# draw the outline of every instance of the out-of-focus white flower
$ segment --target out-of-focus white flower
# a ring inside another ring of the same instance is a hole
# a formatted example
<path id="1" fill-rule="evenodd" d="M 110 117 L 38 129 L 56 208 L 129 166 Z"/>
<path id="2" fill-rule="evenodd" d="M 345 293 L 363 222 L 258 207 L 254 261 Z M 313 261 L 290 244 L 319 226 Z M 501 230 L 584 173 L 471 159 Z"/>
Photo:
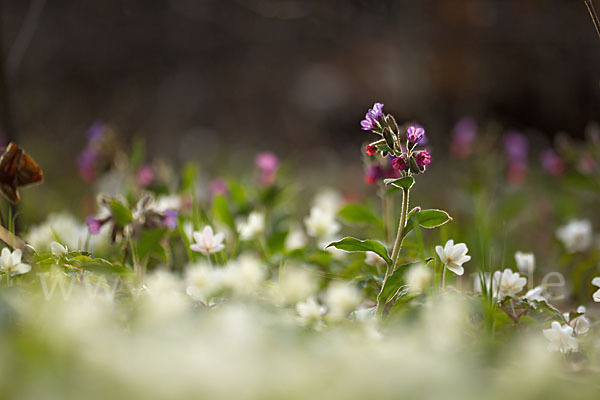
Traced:
<path id="1" fill-rule="evenodd" d="M 313 207 L 310 212 L 309 216 L 304 219 L 307 232 L 310 236 L 317 238 L 329 238 L 335 235 L 340 230 L 341 226 L 335 219 L 335 214 L 318 207 Z"/>
<path id="2" fill-rule="evenodd" d="M 33 227 L 29 231 L 25 236 L 25 240 L 38 252 L 42 252 L 50 250 L 51 243 L 57 241 L 71 249 L 79 250 L 82 249 L 88 236 L 88 229 L 86 225 L 79 222 L 70 214 L 63 213 L 49 216 L 47 220 L 41 224 Z M 90 240 L 90 248 L 94 249 L 108 241 L 108 235 L 106 230 L 99 235 L 94 235 Z"/>
<path id="3" fill-rule="evenodd" d="M 463 275 L 464 271 L 462 264 L 469 261 L 471 257 L 467 255 L 468 249 L 464 243 L 460 243 L 455 245 L 453 240 L 448 240 L 444 247 L 438 245 L 435 249 L 444 266 L 457 275 Z"/>
<path id="4" fill-rule="evenodd" d="M 181 207 L 181 200 L 180 196 L 176 195 L 163 195 L 157 197 L 148 208 L 157 211 L 155 212 L 163 213 L 168 210 L 179 210 Z"/>
<path id="5" fill-rule="evenodd" d="M 533 273 L 535 269 L 535 257 L 533 253 L 526 253 L 519 251 L 517 251 L 514 256 L 518 270 L 522 273 L 527 274 Z"/>
<path id="6" fill-rule="evenodd" d="M 293 226 L 290 230 L 286 238 L 285 245 L 285 249 L 289 251 L 305 247 L 307 243 L 307 239 L 302 229 L 298 226 Z"/>
<path id="7" fill-rule="evenodd" d="M 147 321 L 161 321 L 166 319 L 170 319 L 185 312 L 190 305 L 189 300 L 183 292 L 183 286 L 181 280 L 173 274 L 167 271 L 160 270 L 153 273 L 146 278 L 143 291 L 141 293 L 140 302 L 143 319 Z"/>
<path id="8" fill-rule="evenodd" d="M 588 249 L 591 246 L 593 233 L 591 223 L 586 220 L 571 220 L 567 225 L 557 228 L 556 235 L 566 248 L 568 252 L 572 253 L 584 251 Z"/>
<path id="9" fill-rule="evenodd" d="M 377 254 L 376 253 L 371 251 L 367 251 L 365 254 L 365 262 L 366 264 L 374 267 L 385 264 L 385 260 Z"/>
<path id="10" fill-rule="evenodd" d="M 186 277 L 185 281 L 186 285 L 186 293 L 195 300 L 205 302 L 217 292 L 225 287 L 226 275 L 226 270 L 222 268 L 216 269 L 206 264 L 195 264 L 187 267 L 186 270 Z"/>
<path id="11" fill-rule="evenodd" d="M 409 268 L 405 275 L 406 284 L 407 284 L 411 293 L 418 293 L 422 292 L 429 287 L 431 281 L 432 275 L 431 270 L 424 264 L 420 263 Z"/>
<path id="12" fill-rule="evenodd" d="M 225 271 L 225 284 L 238 294 L 248 295 L 256 292 L 259 287 L 266 277 L 266 268 L 257 258 L 250 256 L 241 256 L 240 258 L 229 263 Z"/>
<path id="13" fill-rule="evenodd" d="M 256 239 L 259 235 L 263 233 L 265 228 L 265 214 L 255 211 L 250 213 L 245 221 L 239 222 L 237 227 L 239 232 L 241 240 L 249 240 Z"/>
<path id="14" fill-rule="evenodd" d="M 600 289 L 598 289 L 593 295 L 593 300 L 596 302 L 600 302 Z M 600 277 L 596 277 L 591 281 L 592 285 L 599 287 L 600 287 Z"/>
<path id="15" fill-rule="evenodd" d="M 329 214 L 336 215 L 340 208 L 342 204 L 342 195 L 334 189 L 328 188 L 319 192 L 315 197 L 313 201 L 313 207 L 318 208 Z"/>
<path id="16" fill-rule="evenodd" d="M 22 256 L 22 251 L 19 249 L 17 249 L 12 252 L 7 248 L 3 248 L 0 254 L 0 270 L 5 273 L 13 276 L 27 273 L 32 269 L 31 265 L 27 264 L 21 262 Z"/>
<path id="17" fill-rule="evenodd" d="M 191 250 L 207 255 L 215 253 L 222 251 L 225 247 L 223 243 L 224 238 L 224 234 L 220 232 L 221 233 L 214 234 L 212 227 L 208 225 L 204 227 L 202 232 L 194 232 L 193 235 L 195 242 L 190 246 Z"/>
<path id="18" fill-rule="evenodd" d="M 280 274 L 278 283 L 274 290 L 276 301 L 285 304 L 293 304 L 308 298 L 314 295 L 318 288 L 318 282 L 310 272 L 300 267 L 295 267 L 286 267 Z"/>
<path id="19" fill-rule="evenodd" d="M 331 316 L 337 318 L 346 318 L 350 312 L 354 311 L 359 304 L 360 304 L 361 298 L 359 290 L 354 286 L 346 283 L 336 282 L 331 284 L 327 290 L 325 298 L 325 302 L 328 307 Z"/>
<path id="20" fill-rule="evenodd" d="M 584 315 L 586 312 L 586 307 L 582 305 L 576 309 L 576 313 L 583 314 L 576 317 L 569 321 L 569 313 L 563 313 L 564 318 L 568 321 L 569 325 L 573 328 L 576 335 L 584 335 L 590 330 L 591 324 L 588 318 Z"/>
<path id="21" fill-rule="evenodd" d="M 320 326 L 322 323 L 321 317 L 326 313 L 326 308 L 318 303 L 314 297 L 310 297 L 304 302 L 300 302 L 296 304 L 296 311 L 300 317 L 300 321 L 303 325 L 308 326 Z"/>
<path id="22" fill-rule="evenodd" d="M 550 329 L 543 330 L 543 334 L 550 342 L 547 348 L 551 351 L 559 351 L 564 354 L 578 350 L 578 341 L 573 335 L 573 327 L 566 325 L 561 325 L 558 321 L 553 321 Z"/>
<path id="23" fill-rule="evenodd" d="M 65 246 L 64 246 L 57 242 L 52 242 L 50 245 L 51 250 L 52 254 L 59 257 L 67 254 L 69 249 Z"/>
<path id="24" fill-rule="evenodd" d="M 542 286 L 538 286 L 526 292 L 526 294 L 522 297 L 525 299 L 531 301 L 546 301 L 547 303 L 547 299 L 544 294 L 545 290 Z"/>
<path id="25" fill-rule="evenodd" d="M 498 299 L 502 299 L 507 296 L 513 297 L 522 291 L 527 282 L 526 278 L 520 276 L 518 272 L 514 272 L 510 269 L 506 268 L 503 272 L 497 271 L 495 272 L 493 277 L 494 283 L 494 287 L 496 288 L 497 294 Z"/>

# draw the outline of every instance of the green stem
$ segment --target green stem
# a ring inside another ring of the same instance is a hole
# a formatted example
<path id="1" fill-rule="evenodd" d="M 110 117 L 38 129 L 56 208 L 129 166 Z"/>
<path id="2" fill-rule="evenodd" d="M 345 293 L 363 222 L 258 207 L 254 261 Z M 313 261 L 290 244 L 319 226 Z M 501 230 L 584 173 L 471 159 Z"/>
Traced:
<path id="1" fill-rule="evenodd" d="M 442 275 L 442 285 L 441 283 L 442 290 L 445 289 L 446 272 L 447 268 L 446 265 L 444 265 Z"/>
<path id="2" fill-rule="evenodd" d="M 396 238 L 393 249 L 391 258 L 392 260 L 392 264 L 387 266 L 386 273 L 379 293 L 377 299 L 376 315 L 382 315 L 385 307 L 384 301 L 381 297 L 387 281 L 392 274 L 397 270 L 397 262 L 404 237 L 404 229 L 406 224 L 409 202 L 409 189 L 403 189 L 403 198 L 401 215 Z"/>

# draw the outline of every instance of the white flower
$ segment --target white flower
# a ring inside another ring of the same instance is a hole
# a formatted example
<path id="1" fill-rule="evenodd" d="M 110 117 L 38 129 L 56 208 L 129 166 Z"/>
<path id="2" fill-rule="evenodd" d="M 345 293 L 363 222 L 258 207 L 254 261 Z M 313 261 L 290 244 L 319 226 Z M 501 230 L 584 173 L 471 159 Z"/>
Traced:
<path id="1" fill-rule="evenodd" d="M 517 251 L 514 256 L 518 270 L 522 273 L 527 274 L 533 273 L 535 269 L 535 257 L 533 253 L 526 253 L 519 251 Z"/>
<path id="2" fill-rule="evenodd" d="M 564 354 L 569 352 L 578 350 L 578 344 L 577 340 L 573 335 L 573 327 L 566 325 L 561 326 L 560 322 L 553 321 L 550 329 L 543 330 L 543 334 L 550 342 L 547 348 L 551 351 L 559 351 Z"/>
<path id="3" fill-rule="evenodd" d="M 310 236 L 317 238 L 328 238 L 333 236 L 341 229 L 340 224 L 335 221 L 335 213 L 327 211 L 320 207 L 313 207 L 310 212 L 309 216 L 304 219 L 307 231 Z"/>
<path id="4" fill-rule="evenodd" d="M 3 248 L 0 257 L 0 270 L 5 273 L 9 274 L 11 276 L 28 273 L 32 269 L 31 265 L 27 264 L 21 262 L 22 256 L 22 251 L 19 249 L 17 249 L 12 252 L 7 248 Z"/>
<path id="5" fill-rule="evenodd" d="M 79 250 L 82 249 L 88 236 L 88 229 L 86 225 L 77 221 L 72 215 L 64 213 L 62 214 L 56 214 L 49 216 L 47 220 L 41 224 L 31 228 L 25 237 L 25 239 L 36 251 L 41 252 L 51 250 L 51 243 L 57 241 L 71 249 Z M 94 235 L 90 240 L 90 248 L 94 249 L 99 246 L 101 241 L 107 241 L 108 236 L 103 233 L 102 235 Z"/>
<path id="6" fill-rule="evenodd" d="M 321 321 L 321 317 L 326 313 L 326 308 L 318 303 L 314 297 L 310 297 L 304 302 L 300 302 L 296 304 L 296 310 L 300 318 L 300 322 L 304 325 L 309 326 L 314 325 L 318 325 Z"/>
<path id="7" fill-rule="evenodd" d="M 325 300 L 330 312 L 331 316 L 338 318 L 346 318 L 350 312 L 354 311 L 361 301 L 360 293 L 356 287 L 347 283 L 335 282 L 330 285 L 326 293 Z"/>
<path id="8" fill-rule="evenodd" d="M 411 293 L 419 293 L 424 291 L 430 284 L 432 276 L 431 270 L 425 265 L 420 263 L 413 266 L 406 272 L 405 279 Z"/>
<path id="9" fill-rule="evenodd" d="M 65 246 L 64 246 L 57 242 L 52 242 L 50 245 L 51 250 L 52 254 L 59 257 L 67 254 L 69 249 Z"/>
<path id="10" fill-rule="evenodd" d="M 179 210 L 181 207 L 181 198 L 177 195 L 161 195 L 154 200 L 148 207 L 148 208 L 160 213 L 162 213 L 168 210 Z"/>
<path id="11" fill-rule="evenodd" d="M 278 302 L 285 304 L 292 304 L 312 296 L 314 295 L 318 288 L 318 283 L 310 272 L 300 267 L 286 267 L 279 276 L 279 280 L 274 293 Z"/>
<path id="12" fill-rule="evenodd" d="M 563 313 L 564 318 L 568 321 L 569 325 L 573 328 L 576 335 L 585 335 L 589 330 L 591 326 L 589 319 L 584 315 L 586 311 L 586 306 L 579 306 L 576 311 L 577 313 L 582 314 L 576 317 L 569 321 L 569 313 Z"/>
<path id="13" fill-rule="evenodd" d="M 334 189 L 328 188 L 319 192 L 315 197 L 313 201 L 313 207 L 319 208 L 325 212 L 334 215 L 338 212 L 342 204 L 343 199 L 341 194 Z"/>
<path id="14" fill-rule="evenodd" d="M 527 282 L 526 278 L 522 277 L 516 272 L 514 272 L 510 269 L 506 269 L 502 272 L 498 271 L 494 272 L 493 281 L 494 279 L 493 286 L 497 292 L 498 299 L 502 299 L 507 296 L 513 297 L 522 291 Z"/>
<path id="15" fill-rule="evenodd" d="M 307 243 L 307 239 L 305 234 L 299 226 L 294 226 L 289 232 L 286 238 L 285 245 L 285 249 L 289 251 L 305 247 Z"/>
<path id="16" fill-rule="evenodd" d="M 256 239 L 260 234 L 264 232 L 265 226 L 265 214 L 258 212 L 251 212 L 246 220 L 239 223 L 237 227 L 239 232 L 241 240 L 249 240 Z"/>
<path id="17" fill-rule="evenodd" d="M 600 302 L 600 289 L 598 289 L 593 295 L 593 300 L 596 302 Z M 592 281 L 592 285 L 599 287 L 600 287 L 600 277 L 594 277 Z"/>
<path id="18" fill-rule="evenodd" d="M 446 267 L 451 271 L 458 275 L 463 275 L 464 271 L 462 264 L 469 261 L 471 257 L 467 255 L 468 249 L 464 243 L 460 243 L 455 245 L 453 240 L 448 240 L 444 247 L 440 246 L 436 246 L 436 252 L 444 265 Z"/>
<path id="19" fill-rule="evenodd" d="M 385 260 L 377 254 L 376 253 L 371 251 L 367 251 L 365 254 L 365 262 L 367 265 L 375 267 L 381 265 L 385 264 Z"/>
<path id="20" fill-rule="evenodd" d="M 522 297 L 525 299 L 529 301 L 547 301 L 546 297 L 544 296 L 545 290 L 542 286 L 538 286 L 526 292 L 526 294 Z"/>
<path id="21" fill-rule="evenodd" d="M 225 274 L 225 284 L 229 287 L 236 293 L 246 295 L 254 293 L 266 277 L 266 267 L 257 258 L 250 256 L 242 256 L 238 259 L 233 261 L 227 266 Z"/>
<path id="22" fill-rule="evenodd" d="M 558 238 L 564 245 L 568 252 L 572 253 L 584 251 L 588 249 L 592 243 L 592 227 L 590 222 L 586 220 L 571 220 L 568 224 L 557 229 L 556 234 Z"/>
<path id="23" fill-rule="evenodd" d="M 224 288 L 226 273 L 225 269 L 221 268 L 217 269 L 213 268 L 206 264 L 194 264 L 196 265 L 191 265 L 186 268 L 186 293 L 195 300 L 205 302 L 213 295 Z"/>
<path id="24" fill-rule="evenodd" d="M 202 232 L 194 232 L 193 236 L 195 243 L 190 246 L 191 250 L 207 255 L 215 253 L 222 251 L 225 247 L 223 243 L 224 238 L 224 234 L 220 232 L 215 235 L 211 226 L 205 226 Z"/>

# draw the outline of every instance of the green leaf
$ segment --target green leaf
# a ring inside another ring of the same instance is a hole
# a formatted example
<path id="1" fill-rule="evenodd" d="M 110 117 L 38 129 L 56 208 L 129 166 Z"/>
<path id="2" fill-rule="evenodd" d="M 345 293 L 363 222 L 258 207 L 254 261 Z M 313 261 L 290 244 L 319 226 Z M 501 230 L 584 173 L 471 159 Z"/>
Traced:
<path id="1" fill-rule="evenodd" d="M 142 259 L 153 251 L 158 251 L 159 253 L 162 249 L 160 243 L 164 236 L 167 231 L 165 227 L 152 230 L 146 230 L 142 232 L 138 245 L 137 249 L 138 257 Z"/>
<path id="2" fill-rule="evenodd" d="M 373 224 L 379 227 L 379 228 L 383 228 L 383 221 L 375 215 L 367 208 L 358 204 L 348 204 L 340 210 L 338 214 L 340 218 L 346 222 L 350 223 L 363 224 Z"/>
<path id="3" fill-rule="evenodd" d="M 213 214 L 222 222 L 235 231 L 236 230 L 235 223 L 234 219 L 230 211 L 225 197 L 221 195 L 216 195 L 213 200 Z"/>
<path id="4" fill-rule="evenodd" d="M 231 198 L 237 207 L 239 211 L 243 212 L 248 210 L 248 202 L 244 188 L 235 180 L 229 180 L 228 183 L 229 190 L 231 194 Z"/>
<path id="5" fill-rule="evenodd" d="M 392 261 L 388 255 L 385 246 L 378 242 L 373 240 L 361 240 L 354 238 L 350 237 L 346 237 L 339 241 L 330 243 L 327 247 L 335 247 L 338 249 L 351 252 L 362 252 L 371 251 L 377 254 L 381 257 L 390 265 L 392 264 Z"/>
<path id="6" fill-rule="evenodd" d="M 392 149 L 394 148 L 394 138 L 391 130 L 387 127 L 383 129 L 383 136 L 385 140 L 387 145 Z"/>
<path id="7" fill-rule="evenodd" d="M 383 287 L 378 297 L 378 301 L 383 302 L 387 304 L 394 296 L 402 286 L 403 277 L 402 275 L 405 270 L 409 267 L 414 265 L 423 263 L 423 261 L 418 261 L 401 265 L 397 267 L 395 271 L 391 274 L 385 282 Z M 427 263 L 432 259 L 429 259 L 424 261 Z"/>
<path id="8" fill-rule="evenodd" d="M 452 220 L 448 213 L 442 210 L 434 209 L 430 209 L 424 210 L 417 211 L 412 214 L 408 220 L 403 232 L 404 236 L 405 236 L 417 226 L 421 225 L 420 226 L 424 228 L 431 229 L 441 226 Z"/>
<path id="9" fill-rule="evenodd" d="M 109 204 L 111 211 L 111 213 L 117 224 L 122 227 L 127 225 L 132 222 L 133 216 L 131 210 L 123 204 L 117 200 L 112 199 Z"/>
<path id="10" fill-rule="evenodd" d="M 396 187 L 399 188 L 407 190 L 411 188 L 414 184 L 414 178 L 411 176 L 407 176 L 405 177 L 394 179 L 385 179 L 384 182 L 387 185 L 391 185 Z"/>
<path id="11" fill-rule="evenodd" d="M 113 264 L 106 260 L 99 258 L 97 258 L 90 261 L 81 264 L 81 268 L 82 268 L 88 271 L 100 274 L 126 274 L 132 271 L 122 265 L 118 264 Z"/>

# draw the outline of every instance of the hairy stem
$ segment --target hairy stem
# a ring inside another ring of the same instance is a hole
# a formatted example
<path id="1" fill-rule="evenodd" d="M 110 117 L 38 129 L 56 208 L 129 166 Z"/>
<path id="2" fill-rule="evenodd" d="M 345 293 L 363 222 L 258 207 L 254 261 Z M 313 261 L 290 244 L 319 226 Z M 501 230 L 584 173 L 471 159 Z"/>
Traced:
<path id="1" fill-rule="evenodd" d="M 387 266 L 386 273 L 379 293 L 377 299 L 376 315 L 382 315 L 385 307 L 385 299 L 382 299 L 382 294 L 388 279 L 396 271 L 397 265 L 397 261 L 400 251 L 404 236 L 404 230 L 406 223 L 409 201 L 409 189 L 403 189 L 403 198 L 401 215 L 396 238 L 391 257 L 392 261 L 392 264 Z"/>

